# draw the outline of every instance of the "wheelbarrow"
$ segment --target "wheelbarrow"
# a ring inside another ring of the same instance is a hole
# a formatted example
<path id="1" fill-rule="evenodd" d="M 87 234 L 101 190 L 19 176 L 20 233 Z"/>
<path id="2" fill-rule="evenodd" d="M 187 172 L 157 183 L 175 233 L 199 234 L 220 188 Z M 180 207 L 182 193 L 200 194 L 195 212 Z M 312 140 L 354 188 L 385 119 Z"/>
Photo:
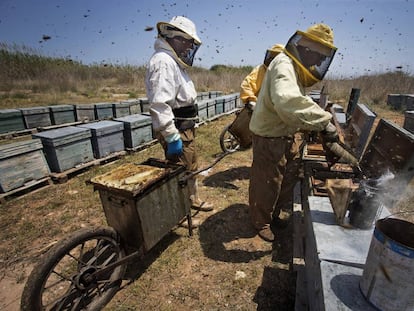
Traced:
<path id="1" fill-rule="evenodd" d="M 224 153 L 210 165 L 193 173 L 188 173 L 184 166 L 161 160 L 151 158 L 140 164 L 127 163 L 103 175 L 94 177 L 89 181 L 99 193 L 100 198 L 108 225 L 96 228 L 85 228 L 72 233 L 48 250 L 31 272 L 25 285 L 21 299 L 21 310 L 101 310 L 120 289 L 128 262 L 139 260 L 176 226 L 187 219 L 190 236 L 192 233 L 190 203 L 188 186 L 186 181 L 193 176 L 213 166 L 229 153 Z"/>

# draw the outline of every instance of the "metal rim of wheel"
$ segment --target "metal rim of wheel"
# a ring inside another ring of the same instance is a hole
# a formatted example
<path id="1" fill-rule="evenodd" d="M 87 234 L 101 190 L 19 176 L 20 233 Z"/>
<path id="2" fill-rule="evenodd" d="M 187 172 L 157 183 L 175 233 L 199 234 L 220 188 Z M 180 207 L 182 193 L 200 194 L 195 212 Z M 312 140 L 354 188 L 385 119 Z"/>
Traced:
<path id="1" fill-rule="evenodd" d="M 223 152 L 233 152 L 237 151 L 240 147 L 240 143 L 236 137 L 232 135 L 229 131 L 229 127 L 232 125 L 227 125 L 221 133 L 220 136 L 220 145 Z"/>
<path id="2" fill-rule="evenodd" d="M 99 310 L 109 302 L 119 289 L 126 268 L 126 264 L 116 266 L 99 275 L 93 275 L 94 272 L 98 271 L 119 260 L 125 256 L 125 252 L 119 242 L 118 233 L 112 228 L 106 227 L 95 229 L 83 229 L 78 231 L 59 242 L 47 252 L 43 256 L 30 275 L 23 291 L 21 302 L 21 310 Z"/>

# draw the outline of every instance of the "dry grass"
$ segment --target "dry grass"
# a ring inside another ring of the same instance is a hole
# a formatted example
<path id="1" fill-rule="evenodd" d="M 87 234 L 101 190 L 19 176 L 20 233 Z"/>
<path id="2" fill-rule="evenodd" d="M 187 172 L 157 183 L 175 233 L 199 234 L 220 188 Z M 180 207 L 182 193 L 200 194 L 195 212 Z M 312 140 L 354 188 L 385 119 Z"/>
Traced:
<path id="1" fill-rule="evenodd" d="M 0 108 L 15 108 L 45 105 L 90 103 L 102 101 L 116 101 L 130 98 L 145 97 L 144 77 L 146 68 L 126 65 L 98 64 L 87 66 L 69 59 L 58 59 L 41 56 L 37 51 L 23 46 L 10 46 L 0 43 Z M 414 77 L 403 72 L 398 71 L 380 74 L 362 76 L 351 79 L 340 79 L 332 78 L 315 85 L 312 89 L 326 88 L 330 96 L 329 100 L 347 102 L 352 88 L 361 88 L 360 102 L 370 105 L 386 105 L 388 94 L 408 94 L 414 91 Z M 189 72 L 199 92 L 205 91 L 218 90 L 228 93 L 240 91 L 240 84 L 243 79 L 251 70 L 251 66 L 236 67 L 221 65 L 215 65 L 209 69 L 197 68 L 190 68 Z"/>

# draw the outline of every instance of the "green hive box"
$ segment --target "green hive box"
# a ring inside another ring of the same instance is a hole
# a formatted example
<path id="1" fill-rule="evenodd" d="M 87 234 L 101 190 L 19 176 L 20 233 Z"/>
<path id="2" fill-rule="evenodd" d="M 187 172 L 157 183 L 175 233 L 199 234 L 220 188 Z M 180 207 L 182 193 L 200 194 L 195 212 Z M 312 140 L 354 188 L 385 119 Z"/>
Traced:
<path id="1" fill-rule="evenodd" d="M 75 167 L 81 164 L 94 160 L 91 139 L 91 131 L 87 129 L 73 126 L 68 126 L 62 128 L 46 131 L 32 135 L 33 138 L 39 138 L 42 142 L 43 148 L 49 167 L 52 172 L 62 172 Z"/>
<path id="2" fill-rule="evenodd" d="M 13 132 L 25 130 L 25 126 L 23 117 L 21 111 L 17 109 L 3 109 L 1 110 L 0 111 L 0 134 Z"/>
<path id="3" fill-rule="evenodd" d="M 78 127 L 83 128 L 89 129 L 92 135 L 91 139 L 92 143 L 93 151 L 95 158 L 102 158 L 107 156 L 113 153 L 125 150 L 124 139 L 123 133 L 124 125 L 122 122 L 113 121 L 109 120 L 105 120 L 97 122 L 79 125 Z"/>
<path id="4" fill-rule="evenodd" d="M 42 142 L 38 139 L 34 139 L 8 144 L 0 145 L 0 192 L 7 192 L 25 185 L 27 182 L 39 180 L 49 175 L 49 168 L 43 153 L 42 150 Z"/>
<path id="5" fill-rule="evenodd" d="M 58 125 L 67 123 L 71 123 L 75 122 L 76 118 L 75 117 L 75 107 L 72 105 L 55 105 L 49 107 L 50 109 L 51 118 L 52 122 L 54 125 Z"/>
<path id="6" fill-rule="evenodd" d="M 140 146 L 140 145 L 153 140 L 152 127 L 152 121 L 151 117 L 139 114 L 137 114 L 128 116 L 114 119 L 116 121 L 123 122 L 124 126 L 124 132 L 125 146 L 128 148 L 134 148 Z"/>
<path id="7" fill-rule="evenodd" d="M 51 126 L 52 124 L 50 116 L 49 107 L 46 107 L 40 106 L 38 107 L 24 108 L 20 108 L 21 111 L 24 118 L 25 123 L 25 127 L 28 129 Z"/>

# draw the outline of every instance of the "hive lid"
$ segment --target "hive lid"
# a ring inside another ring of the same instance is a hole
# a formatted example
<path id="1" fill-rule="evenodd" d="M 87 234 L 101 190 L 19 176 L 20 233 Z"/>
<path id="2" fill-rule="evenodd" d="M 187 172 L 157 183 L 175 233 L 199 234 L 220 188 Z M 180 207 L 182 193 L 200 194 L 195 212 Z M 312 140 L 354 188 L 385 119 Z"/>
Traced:
<path id="1" fill-rule="evenodd" d="M 77 141 L 90 138 L 91 137 L 91 133 L 89 129 L 87 129 L 75 126 L 69 126 L 61 128 L 46 131 L 38 133 L 32 135 L 33 138 L 41 138 L 43 145 L 53 146 L 55 147 L 71 143 Z"/>
<path id="2" fill-rule="evenodd" d="M 411 175 L 407 179 L 413 178 L 414 172 L 414 134 L 391 122 L 381 118 L 370 141 L 361 159 L 361 166 L 368 177 L 377 178 L 381 176 L 389 171 L 393 173 Z"/>
<path id="3" fill-rule="evenodd" d="M 18 155 L 42 149 L 42 144 L 40 140 L 41 139 L 31 139 L 33 140 L 28 140 L 24 141 L 1 145 L 0 146 L 0 158 L 1 160 L 9 158 Z"/>
<path id="4" fill-rule="evenodd" d="M 41 106 L 37 106 L 39 107 L 21 108 L 19 108 L 21 111 L 23 115 L 30 115 L 34 114 L 49 113 L 49 107 Z"/>
<path id="5" fill-rule="evenodd" d="M 21 111 L 17 109 L 1 109 L 0 112 L 0 119 L 7 119 L 14 116 L 20 116 L 21 118 L 22 114 Z"/>
<path id="6" fill-rule="evenodd" d="M 126 124 L 129 124 L 132 128 L 137 127 L 143 125 L 151 124 L 152 122 L 152 120 L 150 116 L 148 116 L 140 114 L 133 114 L 135 115 L 130 115 L 123 117 L 113 119 L 116 121 L 123 122 Z"/>
<path id="7" fill-rule="evenodd" d="M 63 111 L 72 111 L 74 110 L 74 106 L 69 104 L 66 104 L 62 105 L 58 105 L 50 106 L 50 111 L 54 112 Z"/>
<path id="8" fill-rule="evenodd" d="M 124 124 L 121 122 L 108 120 L 105 120 L 101 121 L 91 123 L 83 124 L 82 124 L 77 127 L 86 128 L 87 128 L 91 130 L 93 134 L 98 136 L 101 135 L 110 134 L 110 133 L 122 131 L 124 128 Z"/>

